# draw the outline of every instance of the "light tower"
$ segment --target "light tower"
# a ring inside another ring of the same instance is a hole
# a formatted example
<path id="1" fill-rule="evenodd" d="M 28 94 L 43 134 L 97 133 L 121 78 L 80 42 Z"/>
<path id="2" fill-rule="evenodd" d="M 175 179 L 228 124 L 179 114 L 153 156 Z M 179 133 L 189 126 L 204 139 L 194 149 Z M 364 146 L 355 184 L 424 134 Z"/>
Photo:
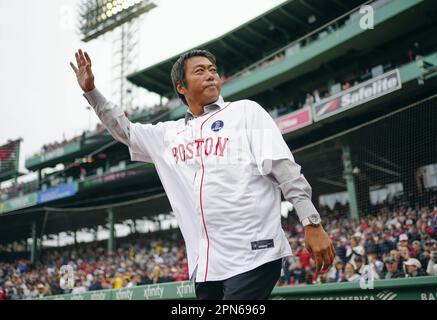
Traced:
<path id="1" fill-rule="evenodd" d="M 134 71 L 139 55 L 140 26 L 141 21 L 139 17 L 148 12 L 157 6 L 153 1 L 149 0 L 82 0 L 79 6 L 79 28 L 82 35 L 82 41 L 87 42 L 111 31 L 113 36 L 113 52 L 112 84 L 113 88 L 112 97 L 124 110 L 131 111 L 132 107 L 132 103 L 135 99 L 137 88 L 127 81 L 126 75 Z"/>

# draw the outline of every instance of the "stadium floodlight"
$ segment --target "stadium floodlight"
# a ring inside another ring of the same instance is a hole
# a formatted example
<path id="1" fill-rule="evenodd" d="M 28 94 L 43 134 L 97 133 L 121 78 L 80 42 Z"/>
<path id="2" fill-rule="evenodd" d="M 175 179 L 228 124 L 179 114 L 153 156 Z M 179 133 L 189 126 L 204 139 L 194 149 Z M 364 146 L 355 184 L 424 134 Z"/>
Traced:
<path id="1" fill-rule="evenodd" d="M 79 29 L 83 36 L 82 41 L 87 42 L 139 16 L 144 13 L 149 11 L 157 6 L 154 2 L 147 0 L 82 0 L 79 6 Z"/>

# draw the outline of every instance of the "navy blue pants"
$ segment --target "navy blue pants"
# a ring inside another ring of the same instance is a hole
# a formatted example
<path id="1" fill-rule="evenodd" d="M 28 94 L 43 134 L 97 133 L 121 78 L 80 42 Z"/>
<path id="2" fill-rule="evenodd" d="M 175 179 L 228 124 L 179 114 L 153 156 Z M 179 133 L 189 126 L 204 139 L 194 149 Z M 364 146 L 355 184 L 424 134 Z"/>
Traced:
<path id="1" fill-rule="evenodd" d="M 262 265 L 254 269 L 235 276 L 225 280 L 219 281 L 195 282 L 195 291 L 197 299 L 202 300 L 266 300 L 270 295 L 280 276 L 282 265 L 282 258 Z"/>

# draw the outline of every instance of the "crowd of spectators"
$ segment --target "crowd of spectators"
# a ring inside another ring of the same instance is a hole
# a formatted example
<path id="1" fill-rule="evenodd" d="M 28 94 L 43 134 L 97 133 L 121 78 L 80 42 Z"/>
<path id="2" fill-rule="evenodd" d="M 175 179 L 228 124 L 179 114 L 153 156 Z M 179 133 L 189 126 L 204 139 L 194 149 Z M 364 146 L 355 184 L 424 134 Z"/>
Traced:
<path id="1" fill-rule="evenodd" d="M 378 208 L 377 214 L 363 217 L 357 222 L 348 218 L 346 206 L 337 205 L 335 211 L 325 207 L 321 209 L 325 228 L 334 244 L 336 249 L 335 262 L 328 272 L 323 274 L 316 274 L 315 264 L 304 246 L 304 236 L 303 229 L 293 217 L 284 222 L 292 249 L 295 255 L 285 260 L 282 275 L 278 285 L 298 285 L 333 282 L 344 282 L 359 281 L 361 277 L 375 280 L 430 275 L 437 276 L 437 206 L 414 208 L 401 206 L 392 208 L 385 206 Z"/>
<path id="2" fill-rule="evenodd" d="M 266 109 L 272 118 L 274 119 L 305 107 L 310 107 L 314 104 L 318 103 L 322 100 L 334 95 L 339 92 L 347 90 L 357 85 L 392 69 L 395 67 L 391 62 L 388 62 L 383 65 L 374 66 L 372 69 L 366 68 L 360 73 L 356 75 L 354 74 L 349 74 L 335 80 L 335 84 L 326 83 L 326 85 L 318 87 L 311 92 L 309 92 L 302 96 L 299 101 L 292 100 L 278 104 L 279 105 L 267 106 Z"/>
<path id="3" fill-rule="evenodd" d="M 63 147 L 70 143 L 74 142 L 79 141 L 81 140 L 81 136 L 77 136 L 69 140 L 68 138 L 68 140 L 64 138 L 61 142 L 56 141 L 51 143 L 45 144 L 43 145 L 41 149 L 41 153 L 45 153 L 50 152 Z"/>
<path id="4" fill-rule="evenodd" d="M 29 193 L 34 192 L 38 190 L 38 183 L 36 180 L 32 180 L 34 181 L 24 182 L 12 183 L 9 187 L 0 188 L 0 201 L 4 201 L 8 199 L 23 195 Z"/>
<path id="5" fill-rule="evenodd" d="M 149 235 L 139 239 L 137 234 L 134 238 L 127 239 L 118 247 L 116 251 L 111 253 L 106 250 L 104 243 L 96 244 L 80 244 L 76 247 L 53 249 L 46 249 L 37 264 L 33 265 L 27 260 L 21 259 L 11 262 L 0 262 L 0 299 L 33 299 L 51 295 L 67 293 L 82 293 L 88 291 L 116 288 L 127 288 L 140 285 L 188 280 L 188 266 L 185 249 L 179 231 L 175 230 L 162 235 Z M 73 289 L 61 289 L 60 284 L 61 265 L 70 265 L 75 271 L 75 285 Z"/>
<path id="6" fill-rule="evenodd" d="M 282 219 L 284 229 L 295 255 L 284 259 L 282 274 L 276 285 L 280 286 L 359 281 L 362 276 L 376 280 L 430 275 L 437 276 L 437 207 L 433 205 L 414 208 L 406 206 L 394 206 L 382 205 L 378 207 L 375 214 L 364 216 L 358 221 L 350 220 L 347 207 L 338 204 L 332 209 L 325 207 L 320 209 L 325 228 L 335 245 L 336 255 L 334 265 L 325 273 L 317 275 L 315 264 L 305 247 L 303 229 L 294 214 Z M 117 239 L 121 244 L 115 252 L 109 253 L 105 248 L 105 243 L 81 244 L 64 248 L 45 249 L 37 265 L 31 265 L 28 260 L 20 259 L 8 262 L 0 262 L 0 299 L 31 299 L 55 294 L 74 293 L 113 288 L 123 288 L 156 283 L 188 280 L 188 267 L 184 244 L 178 229 L 154 234 L 134 234 L 123 240 Z M 61 265 L 71 265 L 75 271 L 75 288 L 71 290 L 64 290 L 59 287 Z"/>

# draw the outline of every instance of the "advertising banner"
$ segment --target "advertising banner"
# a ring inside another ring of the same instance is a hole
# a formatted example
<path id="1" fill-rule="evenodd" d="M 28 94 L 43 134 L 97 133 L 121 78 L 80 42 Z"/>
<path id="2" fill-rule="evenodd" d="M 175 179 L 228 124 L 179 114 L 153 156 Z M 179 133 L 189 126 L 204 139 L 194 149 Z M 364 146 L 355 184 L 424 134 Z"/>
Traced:
<path id="1" fill-rule="evenodd" d="M 437 300 L 437 276 L 422 276 L 424 277 L 394 279 L 386 280 L 376 280 L 371 283 L 368 279 L 365 284 L 360 281 L 356 282 L 329 283 L 325 284 L 293 286 L 285 286 L 275 287 L 269 299 L 280 300 Z M 53 300 L 164 300 L 196 299 L 194 284 L 192 281 L 182 281 L 156 284 L 129 288 L 95 291 L 78 294 L 68 294 L 45 297 L 42 299 Z"/>
<path id="2" fill-rule="evenodd" d="M 319 121 L 326 118 L 352 108 L 397 90 L 401 89 L 402 85 L 400 77 L 399 70 L 395 69 L 350 88 L 348 90 L 342 91 L 313 105 L 313 109 L 314 121 Z"/>
<path id="3" fill-rule="evenodd" d="M 11 199 L 5 200 L 3 203 L 3 212 L 15 211 L 16 210 L 32 206 L 37 204 L 37 193 L 32 193 L 30 194 L 29 194 Z M 0 211 L 1 213 L 1 208 Z"/>
<path id="4" fill-rule="evenodd" d="M 67 197 L 72 196 L 76 193 L 77 189 L 77 183 L 66 183 L 46 190 L 38 192 L 38 204 L 63 198 Z"/>
<path id="5" fill-rule="evenodd" d="M 276 118 L 275 121 L 280 130 L 282 134 L 286 134 L 293 131 L 297 130 L 312 123 L 312 116 L 310 107 L 305 107 L 300 110 L 298 110 L 292 113 Z"/>

